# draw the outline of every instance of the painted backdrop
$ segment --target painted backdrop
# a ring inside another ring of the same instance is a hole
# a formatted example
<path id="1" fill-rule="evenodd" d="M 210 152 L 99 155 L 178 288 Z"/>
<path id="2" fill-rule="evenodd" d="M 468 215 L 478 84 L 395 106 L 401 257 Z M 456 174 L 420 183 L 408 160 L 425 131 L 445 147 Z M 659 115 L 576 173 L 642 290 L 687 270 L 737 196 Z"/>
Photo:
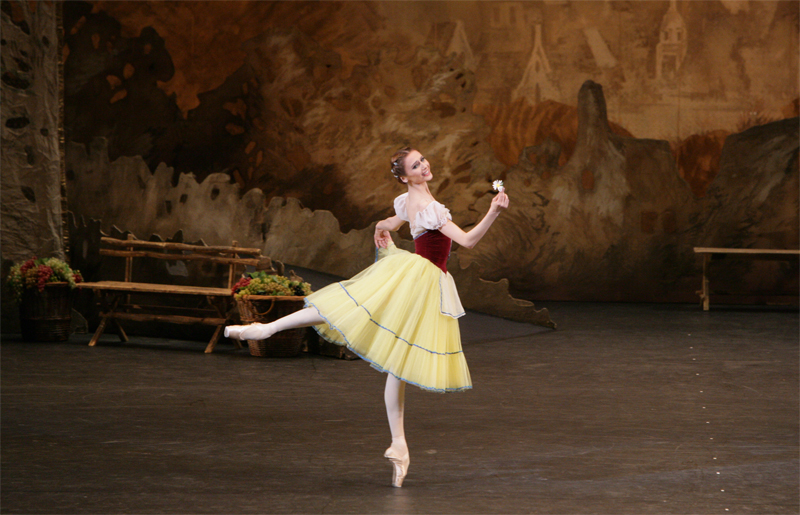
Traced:
<path id="1" fill-rule="evenodd" d="M 262 246 L 274 258 L 344 276 L 371 261 L 371 223 L 391 213 L 392 199 L 403 191 L 389 176 L 388 157 L 397 147 L 411 143 L 430 158 L 435 176 L 432 190 L 465 229 L 477 222 L 490 204 L 490 180 L 505 179 L 513 205 L 476 249 L 455 249 L 459 266 L 471 265 L 486 280 L 508 279 L 513 294 L 528 299 L 694 301 L 700 273 L 693 246 L 798 248 L 798 3 L 746 1 L 544 1 L 518 2 L 67 2 L 64 6 L 68 208 L 79 217 L 98 219 L 105 233 L 115 226 L 145 238 L 154 233 L 167 237 L 181 229 L 187 239 Z M 718 277 L 732 289 L 797 291 L 798 263 L 731 262 L 718 268 Z"/>

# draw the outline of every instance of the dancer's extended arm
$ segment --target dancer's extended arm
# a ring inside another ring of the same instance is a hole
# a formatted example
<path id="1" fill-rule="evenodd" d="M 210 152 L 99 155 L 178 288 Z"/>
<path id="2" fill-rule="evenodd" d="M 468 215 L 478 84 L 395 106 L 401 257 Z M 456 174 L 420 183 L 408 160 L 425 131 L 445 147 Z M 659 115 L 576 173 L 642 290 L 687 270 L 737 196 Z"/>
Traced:
<path id="1" fill-rule="evenodd" d="M 484 235 L 499 215 L 501 211 L 506 209 L 509 204 L 509 199 L 505 192 L 501 191 L 493 199 L 489 210 L 482 220 L 474 227 L 469 232 L 465 232 L 453 222 L 449 221 L 438 230 L 443 234 L 464 247 L 473 248 Z"/>
<path id="2" fill-rule="evenodd" d="M 387 248 L 389 244 L 393 243 L 391 238 L 390 231 L 395 231 L 401 227 L 404 222 L 399 216 L 396 215 L 380 221 L 376 224 L 374 240 L 375 239 L 376 247 Z"/>

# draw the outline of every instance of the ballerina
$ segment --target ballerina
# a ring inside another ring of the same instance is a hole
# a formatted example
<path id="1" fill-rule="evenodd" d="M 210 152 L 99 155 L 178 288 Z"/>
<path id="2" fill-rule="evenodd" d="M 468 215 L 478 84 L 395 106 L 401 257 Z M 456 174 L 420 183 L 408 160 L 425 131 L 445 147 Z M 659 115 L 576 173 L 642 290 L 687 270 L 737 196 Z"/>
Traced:
<path id="1" fill-rule="evenodd" d="M 266 339 L 277 332 L 294 328 L 312 326 L 326 340 L 347 347 L 378 370 L 388 373 L 384 395 L 392 442 L 384 455 L 393 465 L 392 487 L 401 487 L 410 465 L 410 455 L 404 432 L 404 384 L 409 383 L 429 391 L 444 392 L 462 391 L 473 387 L 461 345 L 458 318 L 465 314 L 452 277 L 446 268 L 452 240 L 469 249 L 478 243 L 502 211 L 508 207 L 510 200 L 501 186 L 488 211 L 476 226 L 466 233 L 453 222 L 449 210 L 435 200 L 428 186 L 433 177 L 429 163 L 419 151 L 405 146 L 391 157 L 391 174 L 409 190 L 394 200 L 395 215 L 377 223 L 374 237 L 378 258 L 375 263 L 350 279 L 329 285 L 306 297 L 305 308 L 270 323 L 226 327 L 224 336 L 244 340 Z M 400 228 L 405 222 L 409 223 L 415 246 L 415 254 L 396 248 L 389 233 Z"/>

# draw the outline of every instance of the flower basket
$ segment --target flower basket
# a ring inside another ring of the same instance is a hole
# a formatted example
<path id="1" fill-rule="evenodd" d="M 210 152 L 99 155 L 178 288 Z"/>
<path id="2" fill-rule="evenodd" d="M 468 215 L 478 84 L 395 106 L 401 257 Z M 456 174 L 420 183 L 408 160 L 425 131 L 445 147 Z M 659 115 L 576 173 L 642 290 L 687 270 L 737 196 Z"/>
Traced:
<path id="1" fill-rule="evenodd" d="M 19 307 L 22 337 L 24 341 L 33 342 L 41 342 L 64 341 L 68 340 L 70 334 L 71 312 L 70 284 L 66 282 L 46 283 L 42 292 L 34 288 L 25 289 L 22 294 Z"/>
<path id="2" fill-rule="evenodd" d="M 263 323 L 269 323 L 304 307 L 304 296 L 277 296 L 255 295 L 241 295 L 236 298 L 242 324 L 249 324 L 254 322 Z M 299 355 L 303 346 L 303 339 L 306 332 L 306 328 L 299 328 L 280 332 L 265 340 L 248 340 L 248 345 L 251 355 L 259 357 L 293 357 Z"/>
<path id="3" fill-rule="evenodd" d="M 24 262 L 13 265 L 6 280 L 14 299 L 19 302 L 20 322 L 23 341 L 64 341 L 69 338 L 71 319 L 71 299 L 70 290 L 83 280 L 79 271 L 71 269 L 67 263 L 57 258 L 46 258 L 38 259 L 34 257 Z"/>
<path id="4" fill-rule="evenodd" d="M 271 322 L 303 308 L 305 295 L 311 294 L 311 287 L 291 270 L 288 277 L 273 275 L 263 271 L 249 272 L 231 289 L 239 309 L 242 324 Z M 251 355 L 261 357 L 295 357 L 301 352 L 303 345 L 303 338 L 306 332 L 305 327 L 280 332 L 265 340 L 248 340 L 248 345 Z"/>

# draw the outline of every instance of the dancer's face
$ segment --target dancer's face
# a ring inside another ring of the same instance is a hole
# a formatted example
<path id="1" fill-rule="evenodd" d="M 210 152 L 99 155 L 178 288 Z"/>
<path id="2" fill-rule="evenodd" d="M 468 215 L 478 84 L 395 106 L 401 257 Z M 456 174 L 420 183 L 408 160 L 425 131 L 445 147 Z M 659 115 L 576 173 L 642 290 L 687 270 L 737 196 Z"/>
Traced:
<path id="1" fill-rule="evenodd" d="M 419 152 L 413 149 L 406 157 L 404 163 L 404 167 L 406 174 L 403 181 L 409 184 L 419 184 L 430 181 L 432 178 L 432 174 L 430 169 L 430 165 L 426 158 Z"/>

